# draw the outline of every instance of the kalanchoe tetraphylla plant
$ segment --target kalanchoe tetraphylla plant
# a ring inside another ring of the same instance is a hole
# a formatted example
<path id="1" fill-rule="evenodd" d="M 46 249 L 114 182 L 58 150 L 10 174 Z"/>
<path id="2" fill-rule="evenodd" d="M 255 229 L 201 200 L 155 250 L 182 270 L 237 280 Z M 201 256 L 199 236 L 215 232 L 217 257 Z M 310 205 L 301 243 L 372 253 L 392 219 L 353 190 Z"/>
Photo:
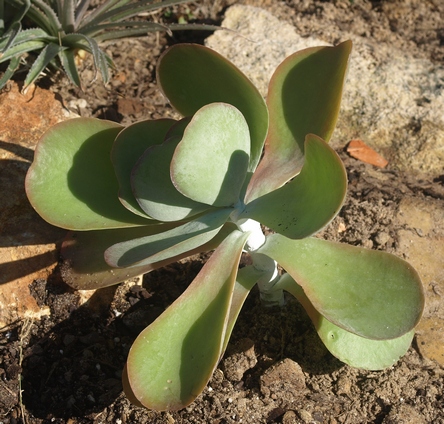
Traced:
<path id="1" fill-rule="evenodd" d="M 185 117 L 181 120 L 163 119 L 139 122 L 124 128 L 115 123 L 87 118 L 68 121 L 51 128 L 40 141 L 26 179 L 27 194 L 36 211 L 50 223 L 71 230 L 62 247 L 64 280 L 74 288 L 91 289 L 107 286 L 150 271 L 197 252 L 216 250 L 189 287 L 166 311 L 141 333 L 130 350 L 124 374 L 125 391 L 133 401 L 155 410 L 174 410 L 188 405 L 202 391 L 223 354 L 244 300 L 254 285 L 258 285 L 264 304 L 281 304 L 284 289 L 302 303 L 326 347 L 336 356 L 352 366 L 378 370 L 394 364 L 408 349 L 423 308 L 423 291 L 418 275 L 408 263 L 388 253 L 350 246 L 311 237 L 333 219 L 342 205 L 346 191 L 346 173 L 340 158 L 327 144 L 336 123 L 351 44 L 347 41 L 335 47 L 314 47 L 293 54 L 279 66 L 272 77 L 266 102 L 248 79 L 234 65 L 210 49 L 197 45 L 176 45 L 165 51 L 157 67 L 158 82 L 174 108 Z M 238 270 L 242 251 L 249 252 L 253 263 Z M 265 238 L 260 223 L 273 231 Z M 281 276 L 277 270 L 277 262 L 287 271 Z"/>
<path id="2" fill-rule="evenodd" d="M 8 9 L 0 8 L 0 62 L 10 62 L 0 81 L 1 89 L 18 69 L 25 54 L 32 52 L 40 52 L 30 68 L 25 79 L 25 88 L 36 80 L 49 65 L 53 65 L 57 68 L 62 68 L 73 83 L 80 87 L 81 83 L 76 60 L 79 56 L 79 52 L 87 52 L 93 56 L 95 69 L 99 71 L 105 84 L 109 79 L 109 70 L 113 65 L 112 58 L 100 48 L 100 42 L 122 38 L 142 36 L 153 31 L 170 31 L 176 29 L 215 29 L 210 25 L 188 24 L 175 24 L 165 25 L 144 19 L 134 20 L 130 19 L 170 6 L 189 2 L 189 0 L 106 0 L 95 6 L 91 5 L 91 0 L 2 0 Z M 25 18 L 29 20 L 31 28 L 23 30 L 21 21 Z"/>

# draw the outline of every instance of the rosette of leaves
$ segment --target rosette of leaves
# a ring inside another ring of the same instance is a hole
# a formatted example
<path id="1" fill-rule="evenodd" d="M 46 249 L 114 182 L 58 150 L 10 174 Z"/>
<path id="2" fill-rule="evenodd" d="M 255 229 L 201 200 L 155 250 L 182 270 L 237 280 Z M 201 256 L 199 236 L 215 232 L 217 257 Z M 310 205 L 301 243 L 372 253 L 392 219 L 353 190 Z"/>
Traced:
<path id="1" fill-rule="evenodd" d="M 112 58 L 101 49 L 100 44 L 104 41 L 122 38 L 143 36 L 152 31 L 169 31 L 179 29 L 216 29 L 211 25 L 189 24 L 174 24 L 166 25 L 149 21 L 144 18 L 136 20 L 130 19 L 167 7 L 189 2 L 189 0 L 107 0 L 96 6 L 91 6 L 91 0 L 2 0 L 0 7 L 0 63 L 7 62 L 8 66 L 0 81 L 0 90 L 17 70 L 26 54 L 37 53 L 36 59 L 26 59 L 29 69 L 24 82 L 25 88 L 34 82 L 48 66 L 52 65 L 56 68 L 62 68 L 72 83 L 81 87 L 81 80 L 78 72 L 77 61 L 80 51 L 92 54 L 96 71 L 100 72 L 103 82 L 107 83 L 109 79 L 109 71 L 113 64 Z M 29 29 L 22 29 L 22 22 L 26 18 Z M 4 2 L 7 8 L 2 7 Z"/>
<path id="2" fill-rule="evenodd" d="M 158 83 L 183 120 L 162 119 L 138 122 L 125 128 L 116 123 L 83 117 L 51 127 L 39 142 L 26 181 L 27 194 L 36 211 L 51 224 L 71 230 L 62 245 L 62 276 L 73 288 L 92 289 L 115 284 L 193 254 L 214 249 L 213 254 L 189 287 L 168 309 L 139 335 L 130 351 L 124 375 L 124 390 L 134 402 L 156 410 L 175 410 L 190 404 L 202 391 L 223 354 L 238 315 L 248 293 L 256 283 L 265 299 L 280 299 L 283 289 L 297 298 L 305 308 L 323 342 L 334 355 L 352 366 L 378 370 L 394 364 L 408 349 L 423 308 L 423 290 L 418 274 L 407 262 L 393 255 L 311 237 L 333 219 L 343 203 L 347 182 L 344 166 L 335 151 L 327 144 L 336 123 L 351 45 L 348 41 L 337 46 L 309 48 L 291 55 L 274 71 L 266 102 L 248 79 L 234 65 L 215 52 L 200 45 L 176 45 L 165 51 L 157 67 Z M 238 269 L 242 251 L 250 252 L 253 264 Z M 273 233 L 265 237 L 259 224 L 269 227 Z M 276 262 L 287 272 L 281 276 L 277 273 Z"/>

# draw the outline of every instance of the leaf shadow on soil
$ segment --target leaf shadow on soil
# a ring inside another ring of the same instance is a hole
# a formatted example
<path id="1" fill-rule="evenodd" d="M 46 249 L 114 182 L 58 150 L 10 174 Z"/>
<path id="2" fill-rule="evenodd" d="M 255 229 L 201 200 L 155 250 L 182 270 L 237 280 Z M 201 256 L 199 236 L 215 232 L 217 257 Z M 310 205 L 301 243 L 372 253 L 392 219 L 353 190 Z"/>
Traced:
<path id="1" fill-rule="evenodd" d="M 199 271 L 205 258 L 199 258 L 172 265 L 145 275 L 143 285 L 125 285 L 108 287 L 96 291 L 86 303 L 78 308 L 79 294 L 61 282 L 58 268 L 48 280 L 36 280 L 30 288 L 40 306 L 48 305 L 52 314 L 36 323 L 29 342 L 25 347 L 22 368 L 23 403 L 33 416 L 44 420 L 65 419 L 72 417 L 92 417 L 111 405 L 122 393 L 121 375 L 129 349 L 137 335 L 160 315 L 185 289 Z M 261 305 L 258 291 L 254 288 L 242 310 L 232 335 L 225 357 L 236 352 L 239 340 L 251 338 L 258 360 L 256 366 L 245 372 L 243 378 L 236 384 L 245 389 L 260 391 L 260 378 L 266 369 L 281 359 L 290 358 L 299 364 L 304 372 L 319 374 L 330 373 L 344 365 L 331 356 L 322 344 L 301 306 L 289 296 L 285 308 L 266 308 Z"/>

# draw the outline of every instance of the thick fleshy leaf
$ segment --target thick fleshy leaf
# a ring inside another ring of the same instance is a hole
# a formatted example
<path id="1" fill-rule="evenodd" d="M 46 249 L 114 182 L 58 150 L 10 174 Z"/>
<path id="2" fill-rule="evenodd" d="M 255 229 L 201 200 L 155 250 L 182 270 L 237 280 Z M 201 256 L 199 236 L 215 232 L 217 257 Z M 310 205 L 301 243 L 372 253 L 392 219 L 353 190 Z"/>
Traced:
<path id="1" fill-rule="evenodd" d="M 146 216 L 146 214 L 140 207 L 133 195 L 131 184 L 131 173 L 134 166 L 145 151 L 149 147 L 163 143 L 166 135 L 171 128 L 177 121 L 170 119 L 159 119 L 142 121 L 131 125 L 120 132 L 115 141 L 111 153 L 111 158 L 120 187 L 119 192 L 119 196 L 120 200 L 125 207 L 131 211 L 142 216 Z"/>
<path id="2" fill-rule="evenodd" d="M 186 219 L 211 208 L 210 206 L 193 200 L 185 196 L 176 189 L 171 180 L 170 171 L 171 162 L 175 149 L 182 138 L 178 136 L 173 136 L 160 145 L 154 146 L 146 151 L 135 165 L 131 178 L 133 191 L 139 205 L 148 215 L 156 219 L 164 221 L 176 221 Z M 175 134 L 177 129 L 170 131 Z"/>
<path id="3" fill-rule="evenodd" d="M 270 279 L 270 273 L 265 271 L 260 271 L 250 264 L 248 266 L 241 268 L 238 272 L 233 292 L 232 299 L 225 337 L 224 345 L 220 355 L 222 357 L 226 349 L 233 329 L 239 314 L 246 298 L 256 283 L 263 278 Z"/>
<path id="4" fill-rule="evenodd" d="M 189 256 L 214 249 L 237 227 L 233 224 L 227 223 L 212 240 L 197 248 L 166 260 L 144 266 L 127 268 L 115 268 L 108 265 L 104 258 L 104 251 L 110 246 L 124 240 L 130 240 L 138 236 L 151 234 L 171 228 L 176 224 L 169 223 L 155 226 L 84 232 L 70 232 L 64 241 L 61 249 L 62 265 L 62 275 L 65 282 L 75 289 L 95 289 L 110 286 L 170 264 Z"/>
<path id="5" fill-rule="evenodd" d="M 258 252 L 268 255 L 279 263 L 296 281 L 302 288 L 316 310 L 332 323 L 346 330 L 363 337 L 378 340 L 398 338 L 413 329 L 420 319 L 424 305 L 423 289 L 419 276 L 412 266 L 403 260 L 389 253 L 362 248 L 315 238 L 309 238 L 301 240 L 291 240 L 278 234 L 268 236 L 265 245 L 260 248 Z"/>
<path id="6" fill-rule="evenodd" d="M 174 257 L 203 245 L 212 239 L 219 231 L 226 222 L 232 210 L 230 209 L 223 209 L 208 213 L 182 225 L 161 233 L 118 243 L 108 248 L 105 253 L 105 260 L 110 266 L 117 267 L 125 267 L 146 265 L 165 260 Z"/>
<path id="7" fill-rule="evenodd" d="M 247 204 L 241 217 L 251 218 L 267 226 L 277 232 L 290 238 L 303 238 L 311 235 L 323 228 L 334 218 L 339 211 L 345 198 L 347 186 L 347 178 L 345 169 L 342 162 L 334 150 L 318 137 L 311 134 L 306 137 L 305 158 L 305 163 L 300 173 L 290 182 L 278 189 L 262 196 Z"/>
<path id="8" fill-rule="evenodd" d="M 270 82 L 267 100 L 270 117 L 270 126 L 265 145 L 264 156 L 251 180 L 247 194 L 246 203 L 281 186 L 295 176 L 300 170 L 303 164 L 304 144 L 305 137 L 310 133 L 315 134 L 328 142 L 335 127 L 339 111 L 344 81 L 348 64 L 348 60 L 352 45 L 350 41 L 346 41 L 335 47 L 319 47 L 309 48 L 295 53 L 284 60 L 276 70 Z"/>
<path id="9" fill-rule="evenodd" d="M 327 349 L 336 357 L 349 365 L 354 367 L 372 370 L 381 370 L 391 366 L 397 362 L 407 351 L 411 344 L 415 331 L 412 330 L 398 338 L 387 340 L 373 340 L 361 337 L 345 330 L 331 323 L 316 310 L 311 303 L 300 286 L 286 273 L 279 281 L 275 287 L 286 290 L 298 299 L 298 300 L 304 307 L 314 324 L 317 332 Z"/>
<path id="10" fill-rule="evenodd" d="M 153 264 L 146 266 L 127 268 L 115 268 L 110 266 L 105 262 L 104 255 L 105 250 L 113 244 L 138 237 L 150 235 L 173 228 L 173 224 L 160 224 L 148 226 L 95 231 L 69 232 L 62 244 L 61 251 L 62 264 L 61 267 L 62 277 L 67 284 L 76 289 L 96 289 L 113 285 L 145 273 L 164 265 Z"/>
<path id="11" fill-rule="evenodd" d="M 254 171 L 260 159 L 268 127 L 268 112 L 263 98 L 256 88 L 246 76 L 228 60 L 214 51 L 201 45 L 191 44 L 179 44 L 169 48 L 160 58 L 157 69 L 157 79 L 164 93 L 171 103 L 183 116 L 192 116 L 201 108 L 209 103 L 221 102 L 231 104 L 241 111 L 248 124 L 251 136 L 251 150 L 249 166 L 249 171 Z"/>
<path id="12" fill-rule="evenodd" d="M 171 178 L 176 188 L 184 195 L 198 202 L 219 207 L 230 206 L 234 205 L 238 200 L 247 172 L 250 150 L 250 139 L 248 126 L 241 112 L 233 106 L 223 103 L 214 103 L 203 107 L 194 115 L 186 129 L 182 139 L 175 151 L 171 164 Z"/>
<path id="13" fill-rule="evenodd" d="M 53 225 L 72 230 L 86 230 L 127 227 L 131 226 L 144 225 L 149 221 L 133 214 L 121 205 L 118 199 L 118 185 L 110 158 L 110 152 L 115 138 L 123 126 L 113 122 L 89 118 L 76 118 L 56 125 L 47 131 L 41 139 L 36 149 L 34 160 L 27 174 L 26 181 L 26 191 L 31 204 L 43 218 Z"/>
<path id="14" fill-rule="evenodd" d="M 235 230 L 216 250 L 195 279 L 183 294 L 158 318 L 138 336 L 129 353 L 127 364 L 127 374 L 132 393 L 145 407 L 157 410 L 175 410 L 183 408 L 194 400 L 201 392 L 210 378 L 219 360 L 224 345 L 227 323 L 238 266 L 244 244 L 249 235 Z"/>

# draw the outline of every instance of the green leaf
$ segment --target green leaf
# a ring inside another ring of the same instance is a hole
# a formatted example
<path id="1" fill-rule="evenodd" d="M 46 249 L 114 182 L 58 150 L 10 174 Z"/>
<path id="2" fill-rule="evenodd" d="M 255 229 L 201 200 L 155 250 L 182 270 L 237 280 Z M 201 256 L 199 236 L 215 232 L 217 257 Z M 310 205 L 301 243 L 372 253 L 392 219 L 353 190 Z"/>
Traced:
<path id="1" fill-rule="evenodd" d="M 176 262 L 189 256 L 214 249 L 236 228 L 234 224 L 227 223 L 212 240 L 202 246 L 166 260 L 144 266 L 127 268 L 115 268 L 108 265 L 104 258 L 104 251 L 113 244 L 145 235 L 154 234 L 173 228 L 177 224 L 167 223 L 169 224 L 153 225 L 143 227 L 81 232 L 70 232 L 63 242 L 61 252 L 62 263 L 61 270 L 63 279 L 67 284 L 76 289 L 88 290 L 111 286 L 134 277 L 141 275 Z"/>
<path id="2" fill-rule="evenodd" d="M 8 66 L 3 75 L 0 79 L 0 89 L 2 89 L 13 75 L 18 68 L 20 64 L 20 57 L 15 57 L 13 58 L 12 58 Z"/>
<path id="3" fill-rule="evenodd" d="M 110 266 L 117 267 L 124 267 L 145 265 L 157 262 L 173 257 L 201 246 L 213 238 L 219 231 L 227 220 L 232 210 L 230 209 L 224 209 L 211 212 L 192 221 L 167 231 L 160 233 L 115 244 L 106 250 L 105 255 L 105 260 Z"/>
<path id="4" fill-rule="evenodd" d="M 247 204 L 241 217 L 245 217 L 254 219 L 283 235 L 290 238 L 303 238 L 311 235 L 323 228 L 334 218 L 339 211 L 345 198 L 347 186 L 347 178 L 345 169 L 342 162 L 334 150 L 318 137 L 311 134 L 306 137 L 305 158 L 305 163 L 300 173 L 290 182 L 278 189 L 262 196 Z"/>
<path id="5" fill-rule="evenodd" d="M 242 186 L 246 176 L 250 151 L 250 142 L 248 126 L 240 111 L 231 105 L 220 103 L 215 103 L 203 107 L 194 115 L 175 151 L 171 164 L 171 179 L 176 188 L 184 195 L 195 201 L 219 207 L 234 205 L 238 200 Z"/>
<path id="6" fill-rule="evenodd" d="M 373 340 L 361 337 L 345 330 L 331 323 L 316 310 L 311 303 L 300 286 L 288 274 L 284 274 L 277 284 L 276 287 L 287 291 L 297 298 L 307 312 L 314 324 L 317 332 L 327 349 L 337 358 L 351 366 L 371 370 L 382 370 L 395 364 L 407 351 L 411 344 L 415 331 L 412 330 L 400 337 L 389 340 Z"/>
<path id="7" fill-rule="evenodd" d="M 270 273 L 258 270 L 251 264 L 240 269 L 237 274 L 236 281 L 233 292 L 230 310 L 228 317 L 227 326 L 223 348 L 221 354 L 221 358 L 227 347 L 233 329 L 245 300 L 251 290 L 258 281 L 263 278 L 270 279 Z"/>
<path id="8" fill-rule="evenodd" d="M 184 116 L 192 116 L 201 108 L 208 104 L 218 102 L 228 103 L 239 109 L 247 121 L 251 137 L 249 171 L 254 171 L 260 159 L 264 142 L 268 127 L 268 112 L 264 100 L 256 88 L 246 76 L 229 61 L 222 56 L 210 49 L 203 46 L 190 44 L 179 44 L 169 48 L 160 58 L 157 68 L 157 79 L 163 91 L 173 106 Z"/>
<path id="9" fill-rule="evenodd" d="M 2 23 L 4 23 L 2 14 L 0 11 L 0 55 L 7 51 L 9 47 L 13 45 L 18 35 L 22 28 L 20 22 L 15 22 L 10 25 L 6 33 L 4 35 L 3 32 Z M 1 5 L 0 8 L 1 10 Z"/>
<path id="10" fill-rule="evenodd" d="M 106 249 L 116 243 L 158 233 L 173 228 L 174 224 L 155 224 L 146 226 L 95 231 L 69 232 L 62 244 L 61 253 L 62 262 L 61 271 L 63 279 L 67 284 L 76 289 L 88 290 L 111 286 L 140 275 L 167 264 L 177 259 L 172 259 L 163 263 L 131 268 L 115 268 L 110 266 L 105 262 L 104 253 Z"/>
<path id="11" fill-rule="evenodd" d="M 142 216 L 146 216 L 146 214 L 141 208 L 135 199 L 131 185 L 131 174 L 135 165 L 146 149 L 152 146 L 163 143 L 166 135 L 170 129 L 176 122 L 174 119 L 159 119 L 157 120 L 149 120 L 138 122 L 129 126 L 120 132 L 115 141 L 111 153 L 111 158 L 119 185 L 119 197 L 123 205 L 132 212 Z M 157 185 L 157 192 L 159 187 L 162 187 Z"/>
<path id="12" fill-rule="evenodd" d="M 72 83 L 81 88 L 82 86 L 75 59 L 76 52 L 72 49 L 68 49 L 60 52 L 59 55 L 63 69 Z"/>
<path id="13" fill-rule="evenodd" d="M 270 114 L 270 126 L 265 144 L 264 156 L 250 183 L 247 194 L 246 203 L 281 186 L 295 176 L 300 170 L 303 163 L 304 141 L 307 134 L 311 133 L 316 135 L 328 142 L 336 124 L 349 57 L 352 45 L 350 41 L 346 41 L 335 47 L 314 47 L 297 52 L 283 61 L 276 70 L 269 84 L 267 103 Z"/>
<path id="14" fill-rule="evenodd" d="M 66 48 L 53 43 L 51 43 L 44 47 L 41 52 L 35 60 L 25 79 L 24 84 L 24 89 L 35 82 L 35 81 L 40 75 L 51 61 L 62 51 Z"/>
<path id="15" fill-rule="evenodd" d="M 155 219 L 166 221 L 175 221 L 186 219 L 211 208 L 210 206 L 193 200 L 178 191 L 171 180 L 170 171 L 171 162 L 175 149 L 182 138 L 178 136 L 173 136 L 160 145 L 154 146 L 146 151 L 134 167 L 132 177 L 132 188 L 136 199 L 142 210 L 147 214 Z M 179 130 L 177 128 L 171 131 L 174 133 Z"/>
<path id="16" fill-rule="evenodd" d="M 110 158 L 110 153 L 114 140 L 123 127 L 113 122 L 89 118 L 77 118 L 54 125 L 42 137 L 36 149 L 34 160 L 28 171 L 26 179 L 26 191 L 31 204 L 44 219 L 53 225 L 68 229 L 79 230 L 87 230 L 146 225 L 149 221 L 133 214 L 121 205 L 118 199 L 118 185 Z"/>
<path id="17" fill-rule="evenodd" d="M 127 373 L 132 392 L 139 402 L 150 409 L 161 410 L 178 410 L 188 405 L 200 394 L 210 378 L 220 358 L 224 345 L 227 322 L 239 262 L 244 244 L 249 234 L 234 231 L 216 250 L 195 279 L 183 294 L 158 318 L 138 336 L 129 353 L 127 364 Z"/>
<path id="18" fill-rule="evenodd" d="M 93 27 L 87 27 L 81 32 L 90 37 L 92 37 L 98 42 L 102 42 L 108 40 L 113 40 L 121 38 L 127 38 L 147 35 L 148 32 L 161 31 L 168 31 L 168 27 L 163 24 L 152 22 L 124 21 L 122 22 L 116 22 L 98 25 Z"/>
<path id="19" fill-rule="evenodd" d="M 25 53 L 35 50 L 39 50 L 45 47 L 48 44 L 44 41 L 38 40 L 30 40 L 32 41 L 27 41 L 17 44 L 15 44 L 9 48 L 6 52 L 0 55 L 0 63 L 1 63 L 14 57 L 20 56 Z"/>
<path id="20" fill-rule="evenodd" d="M 112 60 L 101 50 L 96 40 L 83 34 L 74 33 L 63 36 L 62 41 L 62 45 L 69 47 L 80 47 L 92 54 L 94 62 L 95 69 L 100 71 L 104 85 L 109 81 L 109 68 L 112 64 Z"/>
<path id="21" fill-rule="evenodd" d="M 306 295 L 316 310 L 332 323 L 350 332 L 366 338 L 378 340 L 398 338 L 413 329 L 420 319 L 424 305 L 424 298 L 421 280 L 413 267 L 403 260 L 391 254 L 314 238 L 299 240 L 291 240 L 278 234 L 267 236 L 266 244 L 257 251 L 271 257 L 279 263 L 303 289 Z"/>
<path id="22" fill-rule="evenodd" d="M 54 37 L 50 37 L 45 31 L 40 28 L 31 28 L 33 29 L 22 30 L 17 34 L 13 40 L 13 44 L 9 44 L 11 40 L 8 38 L 0 38 L 0 51 L 3 55 L 7 51 L 9 47 L 16 46 L 28 41 L 43 41 L 47 42 L 51 41 L 55 41 Z"/>
<path id="23" fill-rule="evenodd" d="M 120 2 L 124 5 L 117 4 L 113 4 L 111 8 L 108 7 L 108 3 L 105 4 L 94 12 L 86 18 L 85 22 L 82 26 L 82 31 L 96 27 L 99 23 L 108 21 L 113 22 L 118 22 L 128 18 L 133 17 L 138 15 L 165 7 L 188 2 L 190 0 L 163 0 L 159 2 L 153 2 L 153 0 L 137 0 L 139 1 L 128 4 L 125 4 L 129 2 Z"/>
<path id="24" fill-rule="evenodd" d="M 42 27 L 53 35 L 58 35 L 62 27 L 61 23 L 57 15 L 48 2 L 43 0 L 32 0 L 31 7 L 27 13 L 27 17 L 29 17 L 36 22 L 39 22 L 45 24 L 38 26 Z"/>

